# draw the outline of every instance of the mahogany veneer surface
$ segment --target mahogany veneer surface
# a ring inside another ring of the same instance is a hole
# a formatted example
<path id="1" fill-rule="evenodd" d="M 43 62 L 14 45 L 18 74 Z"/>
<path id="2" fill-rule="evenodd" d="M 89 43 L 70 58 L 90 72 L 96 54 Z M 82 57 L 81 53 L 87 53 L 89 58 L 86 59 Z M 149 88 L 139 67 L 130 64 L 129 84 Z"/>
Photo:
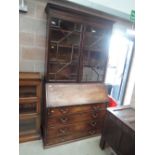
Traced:
<path id="1" fill-rule="evenodd" d="M 102 135 L 100 143 L 100 146 L 103 150 L 105 146 L 105 143 L 108 143 L 115 151 L 118 155 L 135 155 L 135 110 L 133 107 L 129 106 L 119 106 L 121 107 L 108 108 L 105 118 L 104 127 L 102 131 Z"/>
<path id="2" fill-rule="evenodd" d="M 103 84 L 98 84 L 93 83 L 85 84 L 74 84 L 68 83 L 64 84 L 60 83 L 58 84 L 51 83 L 47 83 L 45 89 L 45 98 L 43 118 L 43 139 L 45 148 L 52 146 L 58 145 L 89 137 L 97 135 L 101 133 L 101 129 L 103 128 L 103 124 L 108 100 L 108 96 Z"/>
<path id="3" fill-rule="evenodd" d="M 84 83 L 78 84 L 79 83 L 71 84 L 60 84 L 46 83 L 46 103 L 47 107 L 55 107 L 64 106 L 75 105 L 99 103 L 108 102 L 109 98 L 108 100 L 107 92 L 104 85 L 99 83 L 83 84 Z"/>

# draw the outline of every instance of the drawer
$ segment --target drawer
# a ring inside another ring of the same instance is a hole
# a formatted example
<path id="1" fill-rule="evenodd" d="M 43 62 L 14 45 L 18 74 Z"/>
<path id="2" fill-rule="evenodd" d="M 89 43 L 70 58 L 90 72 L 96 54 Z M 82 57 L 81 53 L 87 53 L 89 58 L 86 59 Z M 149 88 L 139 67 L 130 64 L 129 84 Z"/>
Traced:
<path id="1" fill-rule="evenodd" d="M 52 127 L 63 126 L 68 124 L 72 124 L 76 122 L 86 121 L 89 120 L 96 119 L 100 119 L 104 118 L 105 114 L 106 111 L 104 110 L 101 111 L 93 112 L 79 113 L 75 114 L 67 115 L 56 117 L 48 118 L 47 124 L 50 128 L 50 126 Z"/>
<path id="2" fill-rule="evenodd" d="M 30 115 L 26 116 L 20 116 L 19 121 L 19 132 L 20 136 L 24 135 L 35 134 L 35 133 L 39 133 L 40 129 L 40 120 L 39 115 Z"/>
<path id="3" fill-rule="evenodd" d="M 98 111 L 106 109 L 106 104 L 90 104 L 88 105 L 72 106 L 61 107 L 57 108 L 48 108 L 48 117 L 52 117 L 59 116 L 67 114 L 72 114 L 82 112 L 94 111 Z"/>
<path id="4" fill-rule="evenodd" d="M 101 129 L 103 125 L 103 121 L 101 120 L 92 120 L 90 121 L 89 121 L 77 123 L 70 125 L 65 125 L 62 127 L 48 127 L 47 132 L 47 136 L 50 137 L 56 137 L 69 135 L 77 132 L 84 131 L 84 132 L 87 131 L 95 129 Z"/>
<path id="5" fill-rule="evenodd" d="M 58 137 L 56 138 L 51 138 L 49 137 L 44 139 L 44 144 L 45 146 L 52 145 L 65 142 L 72 140 L 76 140 L 77 139 L 86 137 L 96 135 L 101 133 L 101 129 L 95 129 L 91 130 L 82 132 L 78 132 L 70 135 Z"/>

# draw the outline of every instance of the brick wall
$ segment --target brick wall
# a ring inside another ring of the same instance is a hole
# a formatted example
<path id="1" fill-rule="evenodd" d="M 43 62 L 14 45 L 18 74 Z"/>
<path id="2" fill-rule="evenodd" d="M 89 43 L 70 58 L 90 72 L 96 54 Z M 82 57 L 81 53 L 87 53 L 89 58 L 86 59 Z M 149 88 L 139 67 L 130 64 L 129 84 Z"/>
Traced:
<path id="1" fill-rule="evenodd" d="M 46 15 L 44 10 L 47 3 L 47 0 L 25 0 L 27 3 L 28 8 L 28 12 L 24 14 L 20 13 L 19 14 L 19 69 L 20 71 L 24 71 L 41 72 L 42 74 L 44 73 L 45 55 L 46 26 Z"/>

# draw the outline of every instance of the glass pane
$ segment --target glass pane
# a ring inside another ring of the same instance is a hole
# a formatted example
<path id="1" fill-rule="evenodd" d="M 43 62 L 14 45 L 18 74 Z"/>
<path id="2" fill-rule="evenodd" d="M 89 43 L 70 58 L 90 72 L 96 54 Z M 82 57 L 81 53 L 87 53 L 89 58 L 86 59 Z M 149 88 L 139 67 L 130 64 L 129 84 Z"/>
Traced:
<path id="1" fill-rule="evenodd" d="M 36 95 L 36 86 L 20 86 L 19 89 L 19 97 L 35 97 Z"/>
<path id="2" fill-rule="evenodd" d="M 71 45 L 78 45 L 79 43 L 80 37 L 80 33 L 77 33 L 73 31 L 64 32 L 66 31 L 59 29 L 61 30 L 57 29 L 52 29 L 50 30 L 50 34 L 51 38 L 50 39 L 51 43 L 63 44 L 64 46 L 64 44 Z"/>
<path id="3" fill-rule="evenodd" d="M 87 26 L 85 29 L 84 38 L 84 42 L 83 59 L 83 72 L 82 81 L 103 81 L 105 74 L 105 73 L 106 67 L 105 69 L 107 58 L 106 54 L 107 50 L 107 44 L 108 36 L 107 32 L 102 29 L 96 28 L 91 26 Z"/>
<path id="4" fill-rule="evenodd" d="M 76 23 L 69 21 L 64 20 L 56 18 L 52 18 L 51 20 L 50 29 L 49 39 L 50 39 L 48 67 L 48 79 L 54 81 L 56 80 L 61 81 L 67 80 L 76 81 L 77 79 L 77 70 L 79 62 L 79 49 L 81 33 L 81 24 Z"/>
<path id="5" fill-rule="evenodd" d="M 33 103 L 19 104 L 19 110 L 20 114 L 30 113 L 34 113 L 37 112 L 37 105 L 36 107 L 37 103 L 33 102 L 35 103 Z"/>
<path id="6" fill-rule="evenodd" d="M 70 21 L 62 20 L 64 19 L 55 18 L 51 18 L 51 19 L 50 27 L 53 28 L 60 28 L 58 29 L 68 30 L 80 32 L 81 30 L 81 24 L 75 23 Z"/>
<path id="7" fill-rule="evenodd" d="M 60 63 L 56 64 L 58 63 L 54 64 L 55 63 L 50 64 L 50 71 L 49 75 L 51 80 L 71 80 L 75 81 L 77 77 L 77 63 L 71 62 L 73 63 L 68 63 L 58 64 Z"/>
<path id="8" fill-rule="evenodd" d="M 49 53 L 49 61 L 54 62 L 67 63 L 68 61 L 68 63 L 72 61 L 77 61 L 79 57 L 79 50 L 77 46 L 67 46 L 63 45 L 65 46 L 53 44 L 51 46 L 51 51 Z"/>
<path id="9" fill-rule="evenodd" d="M 63 44 L 72 45 L 79 45 L 80 41 L 81 24 L 79 24 L 72 22 L 60 19 L 54 18 L 51 19 L 51 24 L 49 32 L 49 39 L 51 43 L 61 44 L 65 45 Z"/>
<path id="10" fill-rule="evenodd" d="M 37 118 L 32 118 L 30 119 L 20 119 L 19 122 L 19 128 L 20 134 L 24 134 L 37 132 L 36 131 L 36 120 L 35 119 Z"/>

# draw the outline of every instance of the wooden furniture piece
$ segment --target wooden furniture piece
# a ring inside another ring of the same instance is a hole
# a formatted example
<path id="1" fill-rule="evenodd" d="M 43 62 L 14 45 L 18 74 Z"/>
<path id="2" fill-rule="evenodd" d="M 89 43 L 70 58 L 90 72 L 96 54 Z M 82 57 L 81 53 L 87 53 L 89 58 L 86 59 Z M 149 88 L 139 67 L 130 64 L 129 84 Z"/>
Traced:
<path id="1" fill-rule="evenodd" d="M 110 145 L 118 155 L 135 155 L 135 111 L 133 107 L 129 106 L 123 106 L 119 107 L 113 108 L 108 108 L 106 115 L 105 121 L 104 123 L 104 127 L 102 131 L 102 135 L 100 143 L 100 146 L 103 150 L 104 148 L 106 143 Z"/>
<path id="2" fill-rule="evenodd" d="M 56 145 L 81 139 L 100 134 L 104 119 L 106 107 L 108 102 L 108 98 L 107 93 L 103 84 L 97 84 L 93 83 L 85 84 L 74 84 L 76 83 L 67 84 L 61 83 L 63 84 L 46 83 L 45 88 L 45 93 L 44 112 L 44 116 L 42 125 L 43 131 L 43 140 L 45 148 Z"/>
<path id="3" fill-rule="evenodd" d="M 105 77 L 107 65 L 108 55 L 109 39 L 111 34 L 113 23 L 112 21 L 107 19 L 100 14 L 91 9 L 86 8 L 78 5 L 73 5 L 73 3 L 65 2 L 61 0 L 57 1 L 55 0 L 51 0 L 47 5 L 45 10 L 47 14 L 47 44 L 46 57 L 45 76 L 46 82 L 94 82 L 98 81 L 103 82 Z M 92 16 L 92 11 L 94 13 Z"/>
<path id="4" fill-rule="evenodd" d="M 40 114 L 41 96 L 41 76 L 39 73 L 21 72 L 19 74 L 19 116 L 19 141 L 21 142 L 25 142 L 27 141 L 40 139 Z"/>

